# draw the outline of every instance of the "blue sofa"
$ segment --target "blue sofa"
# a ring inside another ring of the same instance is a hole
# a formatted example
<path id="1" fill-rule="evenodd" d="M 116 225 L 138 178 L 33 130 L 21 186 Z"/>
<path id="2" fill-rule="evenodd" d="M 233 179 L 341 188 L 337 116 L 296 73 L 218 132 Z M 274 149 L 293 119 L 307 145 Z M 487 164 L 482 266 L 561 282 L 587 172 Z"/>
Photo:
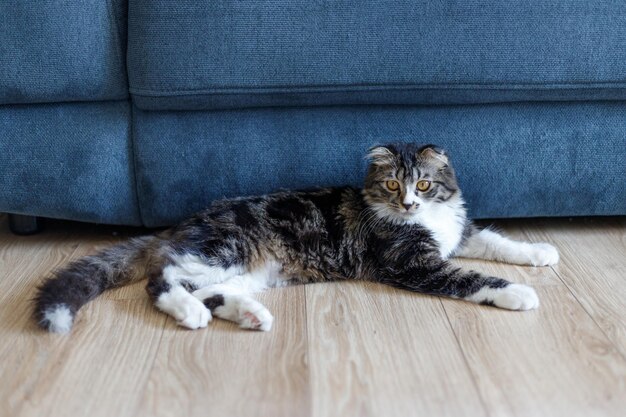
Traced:
<path id="1" fill-rule="evenodd" d="M 0 2 L 0 212 L 114 224 L 168 226 L 220 197 L 266 193 L 277 189 L 361 183 L 365 168 L 364 151 L 375 143 L 406 141 L 437 144 L 447 149 L 453 158 L 473 218 L 626 214 L 626 8 L 622 2 L 570 0 L 378 0 L 214 0 L 89 0 Z"/>

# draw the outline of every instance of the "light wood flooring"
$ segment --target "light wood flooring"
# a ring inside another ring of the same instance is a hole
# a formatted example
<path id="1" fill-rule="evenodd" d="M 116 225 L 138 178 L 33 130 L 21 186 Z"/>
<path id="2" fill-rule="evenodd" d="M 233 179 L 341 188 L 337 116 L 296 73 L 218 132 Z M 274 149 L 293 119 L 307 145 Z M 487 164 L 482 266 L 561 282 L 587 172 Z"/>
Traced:
<path id="1" fill-rule="evenodd" d="M 553 268 L 522 267 L 479 261 L 458 260 L 459 264 L 536 287 L 541 301 L 538 311 L 511 312 L 464 302 L 414 294 L 367 283 L 316 284 L 269 291 L 258 296 L 276 316 L 273 330 L 267 333 L 240 330 L 232 323 L 214 319 L 207 329 L 191 331 L 175 326 L 175 322 L 151 306 L 141 283 L 108 292 L 81 310 L 71 335 L 51 335 L 37 329 L 30 317 L 30 302 L 35 286 L 48 271 L 120 239 L 141 231 L 64 222 L 50 222 L 42 234 L 20 238 L 9 233 L 5 215 L 0 217 L 0 417 L 89 416 L 128 417 L 145 416 L 205 417 L 216 416 L 320 417 L 325 416 L 626 416 L 626 218 L 496 221 L 512 238 L 551 242 L 560 249 L 561 262 Z"/>

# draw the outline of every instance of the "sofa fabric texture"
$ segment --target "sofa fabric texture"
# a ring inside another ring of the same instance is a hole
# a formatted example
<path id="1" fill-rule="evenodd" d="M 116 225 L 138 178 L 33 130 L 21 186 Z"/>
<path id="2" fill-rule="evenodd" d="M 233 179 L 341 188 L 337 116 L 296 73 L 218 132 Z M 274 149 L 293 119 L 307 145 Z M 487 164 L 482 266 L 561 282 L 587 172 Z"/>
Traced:
<path id="1" fill-rule="evenodd" d="M 472 216 L 480 218 L 579 215 L 610 215 L 626 213 L 626 103 L 520 103 L 492 105 L 424 107 L 359 106 L 326 108 L 284 108 L 199 112 L 174 112 L 134 111 L 134 136 L 139 200 L 143 224 L 158 226 L 171 224 L 204 207 L 217 198 L 265 193 L 284 188 L 290 189 L 347 184 L 361 186 L 366 164 L 363 156 L 371 145 L 393 141 L 435 143 L 449 150 Z"/>
<path id="2" fill-rule="evenodd" d="M 626 100 L 626 7 L 619 1 L 549 0 L 469 0 L 458 2 L 443 0 L 383 0 L 339 1 L 317 0 L 218 1 L 202 2 L 194 0 L 131 0 L 129 6 L 129 39 L 128 64 L 130 91 L 137 107 L 156 110 L 191 110 L 256 106 L 354 104 L 442 104 L 553 100 Z"/>
<path id="3" fill-rule="evenodd" d="M 106 0 L 59 1 L 55 0 L 18 1 L 4 0 L 0 2 L 0 104 L 111 100 L 127 99 L 128 95 L 125 57 L 127 40 L 127 0 Z"/>
<path id="4" fill-rule="evenodd" d="M 140 225 L 136 195 L 134 170 L 130 137 L 130 104 L 126 101 L 100 103 L 74 103 L 0 106 L 0 211 L 12 213 L 104 223 Z"/>
<path id="5" fill-rule="evenodd" d="M 0 1 L 0 212 L 103 223 L 154 226 L 171 225 L 219 198 L 322 186 L 361 185 L 366 167 L 365 153 L 372 145 L 398 141 L 438 144 L 450 151 L 472 218 L 605 215 L 626 215 L 626 8 L 623 1 L 585 0 L 271 0 L 257 1 L 235 0 L 72 0 Z"/>

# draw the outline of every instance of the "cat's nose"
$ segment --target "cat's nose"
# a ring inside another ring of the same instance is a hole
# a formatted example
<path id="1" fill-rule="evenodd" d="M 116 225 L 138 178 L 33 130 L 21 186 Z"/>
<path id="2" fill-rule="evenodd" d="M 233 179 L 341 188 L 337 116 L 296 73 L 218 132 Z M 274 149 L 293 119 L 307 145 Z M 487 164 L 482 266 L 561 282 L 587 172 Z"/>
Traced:
<path id="1" fill-rule="evenodd" d="M 410 204 L 406 204 L 404 203 L 402 204 L 404 208 L 408 211 L 412 208 L 413 204 L 412 203 Z"/>

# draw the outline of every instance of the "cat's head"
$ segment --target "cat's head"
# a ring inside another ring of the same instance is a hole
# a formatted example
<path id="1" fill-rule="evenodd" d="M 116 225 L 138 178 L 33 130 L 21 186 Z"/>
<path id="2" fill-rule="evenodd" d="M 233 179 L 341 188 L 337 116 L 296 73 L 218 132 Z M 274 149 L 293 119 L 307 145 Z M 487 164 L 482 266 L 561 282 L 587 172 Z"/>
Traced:
<path id="1" fill-rule="evenodd" d="M 378 213 L 379 217 L 386 217 L 395 222 L 410 222 L 426 210 L 432 209 L 436 204 L 445 204 L 460 194 L 455 175 L 448 156 L 444 150 L 434 145 L 420 145 L 399 143 L 372 147 L 368 155 L 370 162 L 369 168 L 365 183 L 364 194 L 367 204 Z"/>

